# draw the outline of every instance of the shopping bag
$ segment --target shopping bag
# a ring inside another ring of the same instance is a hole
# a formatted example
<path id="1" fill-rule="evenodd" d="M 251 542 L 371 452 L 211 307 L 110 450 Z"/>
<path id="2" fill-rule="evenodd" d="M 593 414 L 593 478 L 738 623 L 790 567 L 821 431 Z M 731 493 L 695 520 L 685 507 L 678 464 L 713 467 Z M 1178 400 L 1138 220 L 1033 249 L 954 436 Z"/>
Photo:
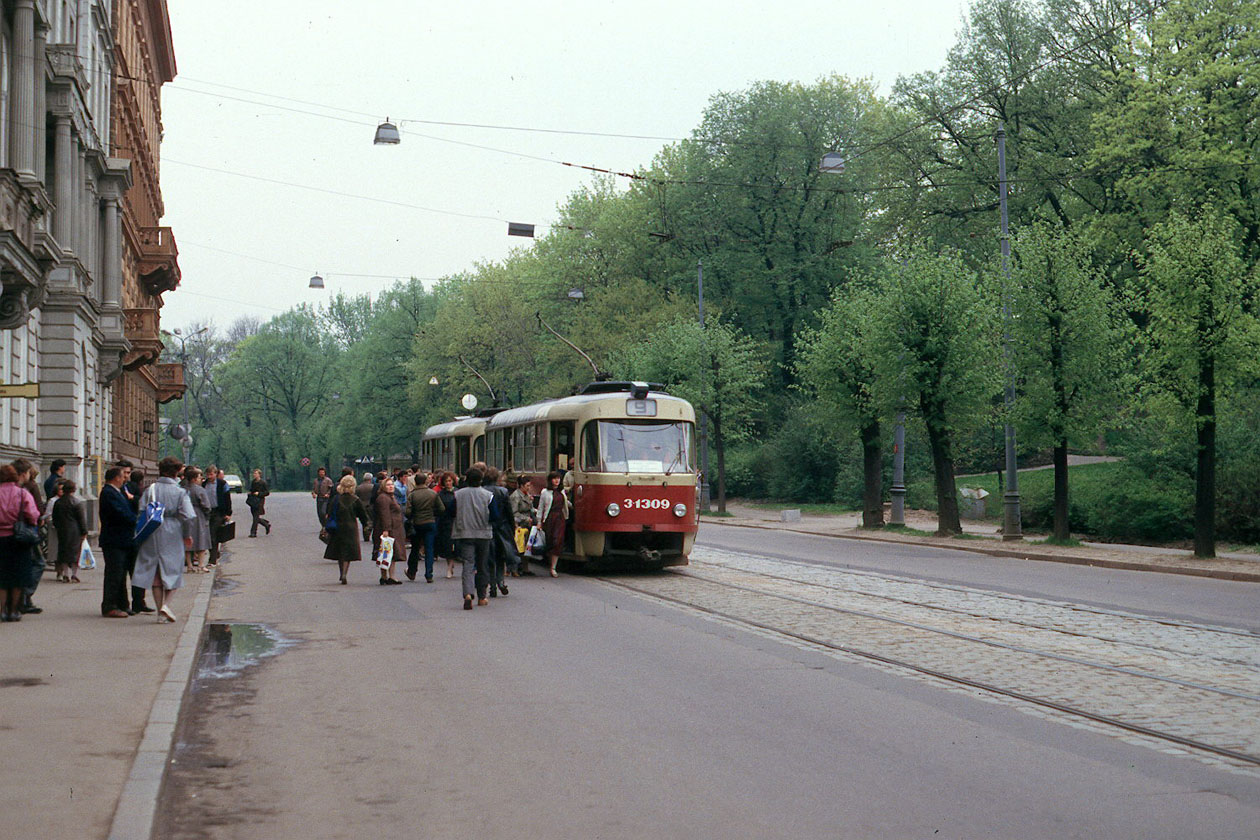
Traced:
<path id="1" fill-rule="evenodd" d="M 383 570 L 388 570 L 392 564 L 394 557 L 394 543 L 395 541 L 393 537 L 382 537 L 380 541 L 380 548 L 376 560 L 378 566 Z"/>
<path id="2" fill-rule="evenodd" d="M 527 541 L 527 548 L 530 552 L 539 553 L 545 549 L 546 545 L 546 540 L 545 533 L 537 526 L 533 526 L 530 531 Z"/>
<path id="3" fill-rule="evenodd" d="M 155 500 L 151 500 L 143 508 L 137 521 L 134 534 L 134 542 L 138 546 L 145 542 L 162 524 L 164 519 L 165 508 L 163 504 Z"/>
<path id="4" fill-rule="evenodd" d="M 96 568 L 97 564 L 96 560 L 89 543 L 85 540 L 82 544 L 78 564 L 79 570 L 92 570 Z"/>
<path id="5" fill-rule="evenodd" d="M 527 549 L 527 545 L 529 534 L 529 528 L 517 526 L 514 535 L 515 545 L 518 553 L 525 553 Z"/>

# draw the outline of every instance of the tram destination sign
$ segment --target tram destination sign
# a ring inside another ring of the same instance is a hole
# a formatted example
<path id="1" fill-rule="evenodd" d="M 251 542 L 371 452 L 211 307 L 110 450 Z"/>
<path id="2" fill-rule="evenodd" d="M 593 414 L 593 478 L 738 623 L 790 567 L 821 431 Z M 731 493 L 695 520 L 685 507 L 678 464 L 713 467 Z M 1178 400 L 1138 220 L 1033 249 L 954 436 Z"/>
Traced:
<path id="1" fill-rule="evenodd" d="M 639 417 L 655 417 L 657 414 L 657 404 L 656 400 L 648 399 L 631 399 L 626 401 L 626 414 L 630 416 Z"/>
<path id="2" fill-rule="evenodd" d="M 0 398 L 23 398 L 34 399 L 39 397 L 40 388 L 38 383 L 26 383 L 22 384 L 0 384 Z"/>

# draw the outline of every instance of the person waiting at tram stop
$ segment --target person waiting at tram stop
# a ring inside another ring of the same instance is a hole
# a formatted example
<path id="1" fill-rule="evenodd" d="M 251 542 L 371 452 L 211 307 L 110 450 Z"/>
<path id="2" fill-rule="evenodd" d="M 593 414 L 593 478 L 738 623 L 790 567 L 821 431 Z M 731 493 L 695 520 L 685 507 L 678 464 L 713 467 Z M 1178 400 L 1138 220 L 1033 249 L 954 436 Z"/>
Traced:
<path id="1" fill-rule="evenodd" d="M 338 526 L 329 532 L 327 544 L 323 557 L 338 563 L 340 575 L 339 583 L 343 585 L 347 584 L 347 574 L 350 563 L 361 561 L 361 544 L 356 521 L 361 524 L 365 533 L 371 529 L 371 522 L 366 508 L 356 494 L 356 487 L 353 475 L 341 478 L 331 503 Z"/>
<path id="2" fill-rule="evenodd" d="M 412 529 L 409 558 L 406 573 L 408 579 L 414 581 L 418 571 L 420 550 L 424 552 L 425 571 L 424 575 L 426 583 L 432 583 L 434 566 L 438 519 L 444 511 L 444 505 L 438 494 L 428 486 L 426 473 L 419 472 L 414 475 L 413 488 L 407 496 L 404 514 Z"/>
<path id="3" fill-rule="evenodd" d="M 475 465 L 465 474 L 463 486 L 455 492 L 453 504 L 454 519 L 452 533 L 458 555 L 463 563 L 462 586 L 465 610 L 472 610 L 474 594 L 480 607 L 488 604 L 487 591 L 490 581 L 490 554 L 493 535 L 490 510 L 494 498 L 492 492 L 482 486 L 483 474 Z"/>
<path id="4" fill-rule="evenodd" d="M 509 485 L 515 488 L 509 496 L 509 507 L 512 515 L 514 528 L 528 534 L 529 529 L 536 524 L 534 505 L 534 500 L 529 493 L 531 478 L 527 475 L 520 475 L 515 478 L 515 482 L 509 479 Z M 519 560 L 518 576 L 534 576 L 534 572 L 529 569 L 528 552 L 522 549 L 517 552 Z M 515 542 L 518 548 L 523 543 L 519 540 Z"/>
<path id="5" fill-rule="evenodd" d="M 387 570 L 381 569 L 380 585 L 402 585 L 395 575 L 398 558 L 404 556 L 406 549 L 406 539 L 402 507 L 398 504 L 395 493 L 395 480 L 387 477 L 382 481 L 380 490 L 374 503 L 375 523 L 374 540 L 374 559 L 380 555 L 382 538 L 392 538 L 394 543 L 393 560 Z"/>
<path id="6" fill-rule="evenodd" d="M 538 520 L 542 523 L 546 544 L 544 550 L 548 560 L 550 576 L 558 577 L 556 569 L 560 553 L 563 551 L 567 521 L 571 513 L 571 506 L 565 491 L 561 486 L 562 478 L 560 471 L 553 471 L 547 475 L 547 487 L 541 491 L 538 502 Z"/>

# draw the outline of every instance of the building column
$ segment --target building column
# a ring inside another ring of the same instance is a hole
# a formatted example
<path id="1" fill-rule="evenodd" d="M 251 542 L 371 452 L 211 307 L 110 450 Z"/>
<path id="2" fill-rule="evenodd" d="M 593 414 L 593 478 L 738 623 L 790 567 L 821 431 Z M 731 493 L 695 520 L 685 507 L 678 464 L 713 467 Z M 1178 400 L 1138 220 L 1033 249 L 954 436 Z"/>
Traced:
<path id="1" fill-rule="evenodd" d="M 56 205 L 54 217 L 54 236 L 63 250 L 72 250 L 73 228 L 73 185 L 74 181 L 73 148 L 70 117 L 65 115 L 57 115 L 56 120 L 54 142 L 54 198 Z"/>
<path id="2" fill-rule="evenodd" d="M 119 207 L 119 200 L 114 197 L 106 197 L 103 202 L 104 206 L 104 227 L 103 266 L 104 282 L 103 305 L 110 308 L 119 308 L 121 304 L 122 274 L 121 235 Z"/>
<path id="3" fill-rule="evenodd" d="M 14 47 L 11 134 L 10 158 L 14 169 L 21 175 L 35 176 L 34 151 L 35 102 L 35 11 L 34 0 L 15 0 L 13 16 L 13 41 Z"/>
<path id="4" fill-rule="evenodd" d="M 36 177 L 43 183 L 47 184 L 47 111 L 46 68 L 47 64 L 46 49 L 49 31 L 49 27 L 41 21 L 36 25 L 34 37 L 34 157 Z"/>

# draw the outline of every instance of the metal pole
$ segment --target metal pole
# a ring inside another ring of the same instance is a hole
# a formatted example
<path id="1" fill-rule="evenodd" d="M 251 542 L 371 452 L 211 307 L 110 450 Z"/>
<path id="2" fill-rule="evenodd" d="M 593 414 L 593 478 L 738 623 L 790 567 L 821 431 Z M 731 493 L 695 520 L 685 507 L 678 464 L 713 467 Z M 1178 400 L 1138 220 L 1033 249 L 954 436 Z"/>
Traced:
<path id="1" fill-rule="evenodd" d="M 700 491 L 700 506 L 702 511 L 707 513 L 711 511 L 711 489 L 709 479 L 708 424 L 707 416 L 702 410 L 700 419 L 701 480 Z M 698 262 L 698 307 L 699 323 L 703 331 L 705 324 L 703 288 L 703 263 L 701 258 Z"/>
<path id="2" fill-rule="evenodd" d="M 894 450 L 891 498 L 890 525 L 899 526 L 905 526 L 905 503 L 906 489 L 904 479 L 905 411 L 898 411 L 894 434 Z"/>
<path id="3" fill-rule="evenodd" d="M 1006 489 L 1004 495 L 1004 514 L 1003 541 L 1022 540 L 1020 497 L 1018 487 L 1015 432 L 1011 419 L 1015 401 L 1015 386 L 1011 344 L 1012 310 L 1010 296 L 1011 283 L 1009 262 L 1010 248 L 1008 225 L 1006 163 L 1005 158 L 1005 133 L 1003 125 L 999 122 L 997 133 L 1001 246 L 1001 259 L 1004 276 L 1003 295 L 1003 354 L 1006 378 L 1005 399 L 1006 417 L 1005 428 Z"/>

